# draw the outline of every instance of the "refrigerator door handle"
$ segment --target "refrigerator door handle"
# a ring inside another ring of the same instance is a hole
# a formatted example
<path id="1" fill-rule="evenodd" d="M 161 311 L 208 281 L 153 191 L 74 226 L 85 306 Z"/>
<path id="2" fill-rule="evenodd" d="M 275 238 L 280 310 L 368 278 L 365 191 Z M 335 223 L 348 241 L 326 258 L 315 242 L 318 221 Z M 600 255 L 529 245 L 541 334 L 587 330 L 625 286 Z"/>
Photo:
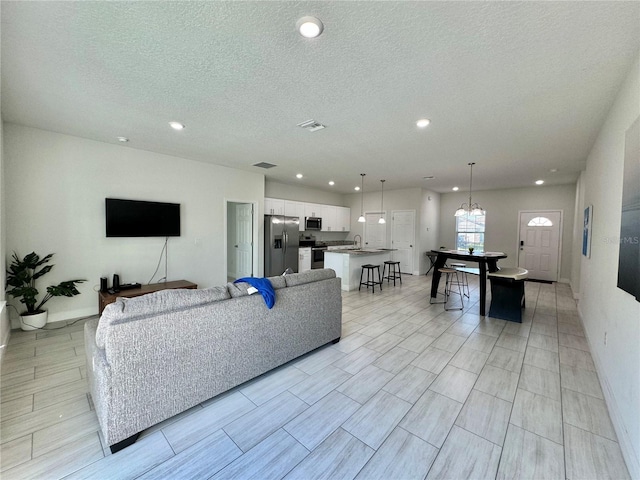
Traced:
<path id="1" fill-rule="evenodd" d="M 288 240 L 288 235 L 286 231 L 287 230 L 283 230 L 283 238 L 284 244 L 283 248 L 284 248 L 283 252 L 286 256 Z"/>

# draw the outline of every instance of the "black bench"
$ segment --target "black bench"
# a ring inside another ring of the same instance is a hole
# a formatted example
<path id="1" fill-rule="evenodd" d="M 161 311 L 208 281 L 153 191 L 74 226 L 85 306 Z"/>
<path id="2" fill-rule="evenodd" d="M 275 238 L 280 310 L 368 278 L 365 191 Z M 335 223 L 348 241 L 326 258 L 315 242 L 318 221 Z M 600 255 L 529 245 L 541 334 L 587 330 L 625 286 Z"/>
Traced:
<path id="1" fill-rule="evenodd" d="M 524 282 L 528 275 L 528 270 L 521 268 L 504 268 L 488 274 L 491 284 L 491 303 L 489 311 L 489 316 L 495 318 L 522 323 L 522 308 L 525 308 L 525 291 Z"/>

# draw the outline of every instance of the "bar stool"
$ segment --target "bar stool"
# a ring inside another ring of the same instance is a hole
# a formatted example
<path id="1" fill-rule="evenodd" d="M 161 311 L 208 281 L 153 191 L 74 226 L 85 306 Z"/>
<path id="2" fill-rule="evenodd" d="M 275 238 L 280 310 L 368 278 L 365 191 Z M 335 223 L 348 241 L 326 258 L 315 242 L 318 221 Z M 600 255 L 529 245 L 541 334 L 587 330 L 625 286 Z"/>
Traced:
<path id="1" fill-rule="evenodd" d="M 448 268 L 440 268 L 439 271 L 442 274 L 446 274 L 445 285 L 445 291 L 444 310 L 448 311 L 451 310 L 463 310 L 464 307 L 463 300 L 464 295 L 463 290 L 464 287 L 460 281 L 458 274 L 458 270 L 452 268 Z M 453 294 L 457 294 L 460 296 L 461 306 L 460 308 L 447 308 L 447 304 L 449 297 Z M 457 291 L 453 291 L 453 286 L 456 286 Z"/>
<path id="2" fill-rule="evenodd" d="M 363 284 L 368 287 L 371 286 L 373 290 L 372 293 L 375 293 L 375 285 L 380 285 L 380 290 L 382 290 L 382 279 L 380 271 L 380 265 L 366 264 L 362 266 L 362 268 L 359 289 L 360 291 Z M 374 269 L 377 270 L 378 277 L 378 281 L 376 283 L 374 273 Z M 367 277 L 365 282 L 363 282 L 363 275 L 366 269 L 367 273 Z"/>
<path id="3" fill-rule="evenodd" d="M 463 270 L 458 270 L 464 267 L 465 269 L 467 265 L 464 263 L 449 263 L 449 266 L 459 271 L 462 275 L 461 274 L 462 281 L 463 291 L 464 295 L 468 298 L 470 298 L 468 279 L 467 273 Z M 464 293 L 465 289 L 467 293 Z"/>
<path id="4" fill-rule="evenodd" d="M 402 279 L 400 269 L 400 261 L 385 261 L 383 267 L 383 279 L 386 278 L 388 283 L 392 279 L 394 283 L 394 288 L 396 285 L 396 279 L 400 279 L 400 283 L 402 286 Z M 384 275 L 386 270 L 387 276 Z"/>

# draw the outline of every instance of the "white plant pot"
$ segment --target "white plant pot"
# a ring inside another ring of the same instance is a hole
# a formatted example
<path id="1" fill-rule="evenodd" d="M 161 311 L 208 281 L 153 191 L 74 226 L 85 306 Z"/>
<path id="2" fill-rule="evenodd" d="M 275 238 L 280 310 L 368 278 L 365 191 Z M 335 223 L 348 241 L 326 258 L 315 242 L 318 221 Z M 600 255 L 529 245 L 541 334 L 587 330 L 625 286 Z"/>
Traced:
<path id="1" fill-rule="evenodd" d="M 44 327 L 47 322 L 47 311 L 43 311 L 43 312 L 35 314 L 29 315 L 21 315 L 20 317 L 21 329 L 25 331 L 36 330 Z"/>

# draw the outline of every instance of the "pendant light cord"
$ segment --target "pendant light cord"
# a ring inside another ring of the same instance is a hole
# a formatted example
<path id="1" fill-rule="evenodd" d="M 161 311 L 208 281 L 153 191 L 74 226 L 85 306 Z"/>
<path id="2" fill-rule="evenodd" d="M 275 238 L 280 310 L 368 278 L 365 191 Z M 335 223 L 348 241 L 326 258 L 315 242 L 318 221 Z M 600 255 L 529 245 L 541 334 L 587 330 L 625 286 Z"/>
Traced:
<path id="1" fill-rule="evenodd" d="M 468 206 L 469 210 L 469 213 L 471 213 L 472 205 L 472 173 L 474 162 L 470 162 L 472 163 L 469 163 L 470 169 L 470 181 L 469 198 L 469 202 Z"/>

